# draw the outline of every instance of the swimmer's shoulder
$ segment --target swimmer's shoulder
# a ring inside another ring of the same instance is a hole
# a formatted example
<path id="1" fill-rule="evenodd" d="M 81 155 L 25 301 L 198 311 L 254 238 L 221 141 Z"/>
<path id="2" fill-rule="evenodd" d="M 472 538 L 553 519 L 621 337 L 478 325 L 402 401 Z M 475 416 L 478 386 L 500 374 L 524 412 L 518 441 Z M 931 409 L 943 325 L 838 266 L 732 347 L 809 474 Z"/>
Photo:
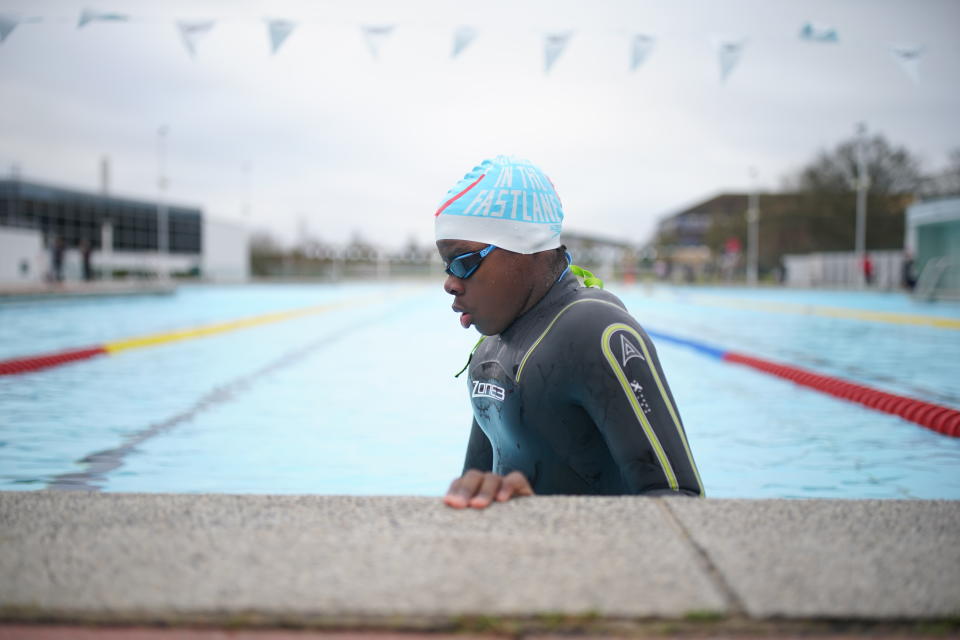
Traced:
<path id="1" fill-rule="evenodd" d="M 562 314 L 557 319 L 557 323 L 565 330 L 575 330 L 578 335 L 599 333 L 612 323 L 624 323 L 634 326 L 638 326 L 637 321 L 630 314 L 621 300 L 615 295 L 605 290 L 593 287 L 582 287 L 573 291 L 568 302 L 564 305 Z"/>
<path id="2" fill-rule="evenodd" d="M 559 358 L 574 366 L 589 354 L 595 352 L 599 355 L 602 336 L 611 325 L 627 325 L 637 330 L 643 331 L 637 322 L 629 313 L 620 299 L 610 292 L 596 288 L 581 287 L 571 291 L 559 305 L 556 312 L 526 355 L 531 357 L 536 351 L 537 359 L 548 359 Z"/>

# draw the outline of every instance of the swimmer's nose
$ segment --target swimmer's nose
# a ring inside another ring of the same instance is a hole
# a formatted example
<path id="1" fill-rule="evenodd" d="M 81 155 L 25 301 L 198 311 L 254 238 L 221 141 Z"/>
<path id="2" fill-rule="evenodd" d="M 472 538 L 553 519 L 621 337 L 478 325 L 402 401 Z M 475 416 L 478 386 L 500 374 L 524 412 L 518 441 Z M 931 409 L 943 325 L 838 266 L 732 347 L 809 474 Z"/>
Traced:
<path id="1" fill-rule="evenodd" d="M 458 295 L 462 295 L 464 291 L 463 280 L 448 274 L 443 286 L 446 293 L 456 296 Z"/>

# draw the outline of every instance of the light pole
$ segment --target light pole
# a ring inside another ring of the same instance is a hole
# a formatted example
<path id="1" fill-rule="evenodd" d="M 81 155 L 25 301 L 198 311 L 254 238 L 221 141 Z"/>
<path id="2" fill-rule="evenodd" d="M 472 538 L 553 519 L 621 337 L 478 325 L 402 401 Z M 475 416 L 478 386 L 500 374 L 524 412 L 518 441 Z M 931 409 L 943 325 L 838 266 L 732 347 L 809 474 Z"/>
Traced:
<path id="1" fill-rule="evenodd" d="M 159 192 L 157 206 L 157 242 L 159 262 L 158 267 L 158 276 L 162 279 L 168 279 L 167 261 L 169 248 L 168 215 L 168 209 L 166 201 L 166 191 L 168 184 L 168 180 L 166 176 L 166 147 L 165 143 L 168 130 L 167 125 L 162 125 L 157 129 L 158 139 L 158 186 Z"/>
<path id="2" fill-rule="evenodd" d="M 758 274 L 759 212 L 757 186 L 756 184 L 757 170 L 752 166 L 749 170 L 751 178 L 751 189 L 748 199 L 747 221 L 748 225 L 747 250 L 747 285 L 756 286 L 758 281 Z"/>
<path id="3" fill-rule="evenodd" d="M 856 205 L 855 256 L 857 271 L 859 275 L 856 280 L 862 288 L 866 283 L 865 275 L 863 267 L 865 257 L 866 203 L 866 197 L 870 182 L 866 164 L 866 127 L 865 123 L 858 123 L 857 128 L 857 144 L 856 153 L 857 171 L 856 186 L 857 192 Z"/>

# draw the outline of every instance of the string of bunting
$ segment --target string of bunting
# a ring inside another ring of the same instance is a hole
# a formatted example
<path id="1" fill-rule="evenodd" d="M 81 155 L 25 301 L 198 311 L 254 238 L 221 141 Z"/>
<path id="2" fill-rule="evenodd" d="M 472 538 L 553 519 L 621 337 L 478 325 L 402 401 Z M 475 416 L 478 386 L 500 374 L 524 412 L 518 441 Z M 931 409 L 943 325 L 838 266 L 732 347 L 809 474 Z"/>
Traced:
<path id="1" fill-rule="evenodd" d="M 746 37 L 713 37 L 712 43 L 719 67 L 719 77 L 721 84 L 725 82 L 740 62 L 748 41 Z M 192 59 L 196 58 L 200 41 L 214 29 L 217 20 L 178 20 L 174 23 L 184 48 Z M 920 83 L 919 63 L 925 51 L 924 45 L 900 43 L 889 45 L 889 52 L 902 71 L 915 83 Z M 544 74 L 548 74 L 571 42 L 574 32 L 569 30 L 543 33 Z M 797 33 L 800 40 L 816 46 L 839 44 L 840 36 L 837 27 L 806 21 Z M 656 47 L 656 38 L 650 34 L 634 33 L 629 36 L 629 68 L 632 73 L 644 65 Z M 277 18 L 264 18 L 271 56 L 276 54 L 299 25 L 296 20 Z M 383 44 L 396 32 L 396 24 L 367 24 L 360 26 L 361 34 L 373 58 L 378 60 Z M 133 22 L 130 14 L 83 9 L 77 21 L 78 30 L 96 22 Z M 479 30 L 473 26 L 461 25 L 453 30 L 451 58 L 457 58 L 479 37 Z M 33 16 L 23 17 L 17 14 L 0 13 L 0 43 L 5 42 L 19 25 L 44 22 L 44 18 Z"/>

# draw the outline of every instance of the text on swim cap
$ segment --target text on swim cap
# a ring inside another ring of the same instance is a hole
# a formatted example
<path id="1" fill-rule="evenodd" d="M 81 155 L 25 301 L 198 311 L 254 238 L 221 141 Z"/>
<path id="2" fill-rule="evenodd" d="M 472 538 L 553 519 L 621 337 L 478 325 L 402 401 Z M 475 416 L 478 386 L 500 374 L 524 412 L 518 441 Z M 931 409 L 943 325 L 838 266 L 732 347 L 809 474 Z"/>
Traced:
<path id="1" fill-rule="evenodd" d="M 464 209 L 461 215 L 503 218 L 529 222 L 560 222 L 562 218 L 560 205 L 553 191 L 528 191 L 520 189 L 495 189 L 479 189 L 472 200 Z"/>

